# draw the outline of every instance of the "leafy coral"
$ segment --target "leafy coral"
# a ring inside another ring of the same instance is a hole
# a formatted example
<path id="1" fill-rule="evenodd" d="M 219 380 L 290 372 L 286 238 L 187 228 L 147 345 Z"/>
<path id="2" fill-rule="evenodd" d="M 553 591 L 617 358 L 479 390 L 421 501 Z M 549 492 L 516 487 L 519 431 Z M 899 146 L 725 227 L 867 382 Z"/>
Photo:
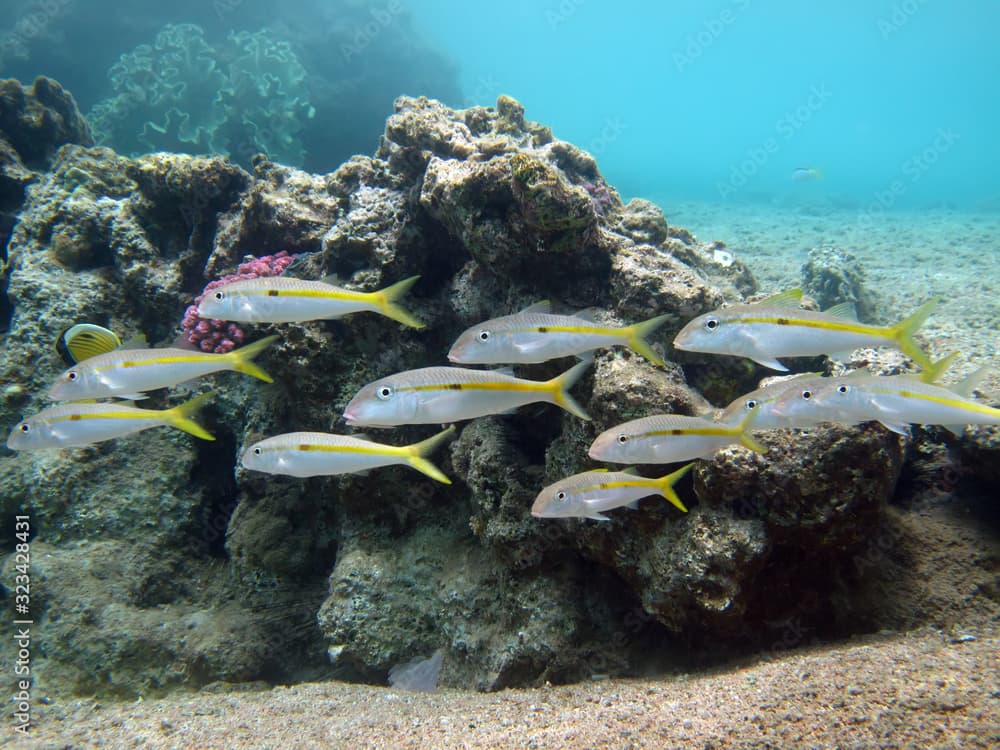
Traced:
<path id="1" fill-rule="evenodd" d="M 116 95 L 97 103 L 88 115 L 98 142 L 133 155 L 158 150 L 229 155 L 246 164 L 254 153 L 265 152 L 271 159 L 295 165 L 302 163 L 305 154 L 298 136 L 304 120 L 313 116 L 314 111 L 308 100 L 307 73 L 289 44 L 273 39 L 268 31 L 231 33 L 224 44 L 214 47 L 205 40 L 202 28 L 193 24 L 168 24 L 161 29 L 152 45 L 144 44 L 121 56 L 108 73 Z"/>

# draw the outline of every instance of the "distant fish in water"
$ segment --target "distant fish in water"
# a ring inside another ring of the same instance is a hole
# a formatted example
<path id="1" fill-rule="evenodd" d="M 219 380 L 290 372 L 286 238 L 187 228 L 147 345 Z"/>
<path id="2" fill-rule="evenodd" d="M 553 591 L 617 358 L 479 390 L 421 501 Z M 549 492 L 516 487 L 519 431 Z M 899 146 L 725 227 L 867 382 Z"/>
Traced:
<path id="1" fill-rule="evenodd" d="M 57 349 L 67 364 L 73 364 L 100 354 L 106 353 L 122 346 L 122 341 L 115 332 L 98 325 L 85 323 L 75 325 L 65 331 L 59 338 L 57 344 Z"/>
<path id="2" fill-rule="evenodd" d="M 516 314 L 495 318 L 469 328 L 461 334 L 448 353 L 448 360 L 462 364 L 520 364 L 537 363 L 556 358 L 583 354 L 601 348 L 619 345 L 627 346 L 658 366 L 664 366 L 664 361 L 650 347 L 645 338 L 668 320 L 671 315 L 663 315 L 626 327 L 602 326 L 592 321 L 588 310 L 572 315 L 551 315 L 548 301 L 530 306 Z"/>
<path id="3" fill-rule="evenodd" d="M 673 485 L 692 468 L 693 462 L 661 478 L 645 478 L 629 471 L 617 472 L 597 470 L 580 473 L 561 480 L 543 489 L 536 498 L 531 509 L 531 514 L 536 517 L 547 518 L 579 517 L 603 521 L 610 520 L 603 512 L 621 507 L 635 508 L 639 499 L 655 494 L 663 496 L 684 513 L 688 511 L 673 489 Z"/>
<path id="4" fill-rule="evenodd" d="M 99 403 L 68 403 L 50 407 L 24 420 L 13 429 L 7 441 L 7 447 L 13 450 L 80 447 L 128 435 L 158 426 L 172 426 L 204 440 L 215 440 L 213 436 L 191 418 L 214 393 L 209 392 L 173 408 L 164 410 L 141 409 L 121 402 Z"/>
<path id="5" fill-rule="evenodd" d="M 360 437 L 311 432 L 297 432 L 278 435 L 253 444 L 242 455 L 241 464 L 244 468 L 268 473 L 301 477 L 324 476 L 367 471 L 376 468 L 393 465 L 407 465 L 442 483 L 451 484 L 450 480 L 426 458 L 455 433 L 455 426 L 450 427 L 427 440 L 411 445 L 398 447 L 369 441 Z"/>
<path id="6" fill-rule="evenodd" d="M 345 409 L 344 416 L 348 424 L 375 427 L 387 427 L 412 424 L 440 424 L 507 412 L 530 403 L 543 402 L 555 404 L 582 419 L 589 420 L 589 416 L 567 391 L 583 375 L 591 363 L 585 360 L 561 375 L 547 381 L 530 381 L 500 372 L 452 367 L 430 367 L 407 371 L 383 378 L 365 386 L 356 394 Z"/>
<path id="7" fill-rule="evenodd" d="M 722 424 L 701 418 L 674 414 L 652 416 L 629 421 L 601 433 L 590 446 L 588 456 L 595 460 L 631 464 L 669 463 L 709 457 L 722 448 L 737 443 L 757 452 L 766 452 L 748 433 L 759 413 L 751 410 L 735 425 Z"/>
<path id="8" fill-rule="evenodd" d="M 799 182 L 808 182 L 821 180 L 823 178 L 823 174 L 820 169 L 809 167 L 798 167 L 792 171 L 791 176 L 792 181 Z"/>
<path id="9" fill-rule="evenodd" d="M 219 286 L 207 293 L 198 307 L 198 314 L 201 318 L 254 323 L 298 323 L 316 320 L 331 319 L 362 311 L 376 312 L 410 327 L 421 328 L 425 325 L 396 303 L 420 277 L 415 275 L 376 292 L 353 291 L 335 285 L 326 280 L 304 280 L 279 276 L 236 281 Z"/>
<path id="10" fill-rule="evenodd" d="M 851 351 L 860 347 L 895 346 L 925 369 L 931 369 L 934 365 L 913 338 L 914 333 L 924 324 L 936 305 L 938 300 L 929 301 L 907 318 L 891 327 L 859 323 L 851 303 L 839 304 L 823 312 L 806 311 L 800 307 L 802 291 L 795 289 L 772 296 L 757 303 L 735 305 L 704 314 L 690 321 L 674 339 L 674 346 L 680 350 L 747 357 L 766 367 L 782 371 L 789 370 L 777 358 L 826 355 L 835 358 L 847 358 Z"/>
<path id="11" fill-rule="evenodd" d="M 220 371 L 238 371 L 269 383 L 274 380 L 251 361 L 280 337 L 273 335 L 225 354 L 208 353 L 180 348 L 122 348 L 81 361 L 61 374 L 49 389 L 49 398 L 53 400 L 77 400 L 114 397 L 137 399 L 145 398 L 146 392 L 175 385 Z"/>

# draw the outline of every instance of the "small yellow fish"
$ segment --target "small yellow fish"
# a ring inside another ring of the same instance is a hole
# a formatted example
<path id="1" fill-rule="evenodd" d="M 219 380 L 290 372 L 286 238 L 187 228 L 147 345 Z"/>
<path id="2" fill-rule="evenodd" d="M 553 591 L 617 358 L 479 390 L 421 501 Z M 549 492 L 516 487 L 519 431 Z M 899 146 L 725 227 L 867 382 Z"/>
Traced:
<path id="1" fill-rule="evenodd" d="M 599 325 L 591 320 L 587 310 L 575 315 L 554 315 L 549 312 L 549 304 L 544 302 L 533 305 L 518 313 L 493 319 L 469 328 L 461 334 L 448 353 L 448 360 L 462 364 L 518 364 L 537 363 L 556 358 L 583 354 L 601 348 L 618 345 L 627 346 L 658 366 L 664 366 L 664 361 L 650 347 L 645 338 L 666 322 L 672 316 L 664 315 L 626 327 L 614 327 Z"/>
<path id="2" fill-rule="evenodd" d="M 655 494 L 661 495 L 683 512 L 688 511 L 673 489 L 673 485 L 691 469 L 694 464 L 690 463 L 667 475 L 659 478 L 644 478 L 629 471 L 619 472 L 609 472 L 605 470 L 596 470 L 580 473 L 556 482 L 541 491 L 532 505 L 531 512 L 534 517 L 553 518 L 579 517 L 602 521 L 610 520 L 601 512 L 625 506 L 633 509 L 640 498 Z"/>
<path id="3" fill-rule="evenodd" d="M 214 393 L 210 391 L 172 409 L 160 410 L 141 409 L 121 402 L 99 403 L 68 403 L 50 407 L 24 420 L 13 429 L 7 441 L 7 447 L 14 450 L 79 447 L 127 435 L 159 426 L 175 427 L 203 440 L 216 439 L 191 418 Z"/>
<path id="4" fill-rule="evenodd" d="M 747 357 L 766 367 L 782 371 L 789 370 L 777 358 L 826 355 L 835 358 L 844 358 L 856 348 L 885 345 L 897 347 L 926 370 L 934 365 L 913 338 L 913 334 L 924 324 L 936 305 L 938 300 L 929 301 L 907 318 L 893 326 L 879 326 L 860 323 L 855 317 L 853 305 L 848 303 L 837 305 L 824 312 L 807 311 L 800 308 L 801 290 L 795 289 L 771 297 L 754 304 L 733 306 L 702 315 L 689 322 L 674 339 L 674 346 L 680 350 Z"/>
<path id="5" fill-rule="evenodd" d="M 253 444 L 243 453 L 241 464 L 244 468 L 268 473 L 304 477 L 321 476 L 360 472 L 391 465 L 407 465 L 442 483 L 451 484 L 451 480 L 426 458 L 455 433 L 455 427 L 451 426 L 433 437 L 415 444 L 400 447 L 376 443 L 359 437 L 311 432 L 297 432 L 278 435 Z"/>
<path id="6" fill-rule="evenodd" d="M 415 275 L 376 292 L 352 291 L 332 284 L 325 280 L 305 280 L 279 276 L 236 281 L 222 285 L 209 292 L 198 306 L 198 314 L 201 318 L 254 323 L 298 323 L 316 320 L 331 319 L 362 311 L 376 312 L 410 327 L 421 328 L 425 325 L 396 303 L 420 277 Z"/>
<path id="7" fill-rule="evenodd" d="M 251 361 L 280 337 L 273 335 L 225 354 L 208 353 L 180 348 L 131 349 L 125 347 L 84 360 L 62 373 L 51 386 L 48 395 L 51 400 L 79 400 L 112 397 L 135 399 L 145 398 L 148 391 L 169 387 L 219 371 L 238 371 L 269 383 L 273 382 L 272 378 Z"/>

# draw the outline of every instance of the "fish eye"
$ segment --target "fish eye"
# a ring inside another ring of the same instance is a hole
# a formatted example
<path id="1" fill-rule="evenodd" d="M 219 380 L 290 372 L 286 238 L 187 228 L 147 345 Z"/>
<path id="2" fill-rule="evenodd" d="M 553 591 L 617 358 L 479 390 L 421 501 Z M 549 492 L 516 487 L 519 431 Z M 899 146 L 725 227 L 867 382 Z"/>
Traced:
<path id="1" fill-rule="evenodd" d="M 478 337 L 479 341 L 484 342 L 488 341 L 490 337 L 490 332 L 487 330 L 483 330 L 478 333 Z"/>
<path id="2" fill-rule="evenodd" d="M 254 455 L 259 456 L 263 453 L 262 452 L 261 448 L 257 447 L 256 446 L 253 450 Z"/>
<path id="3" fill-rule="evenodd" d="M 220 291 L 216 291 L 214 294 L 214 298 L 218 301 L 223 301 L 225 297 L 224 293 Z"/>
<path id="4" fill-rule="evenodd" d="M 806 400 L 807 400 L 811 399 L 812 395 L 813 395 L 811 391 L 809 390 L 805 390 L 801 392 L 801 397 Z"/>
<path id="5" fill-rule="evenodd" d="M 838 393 L 843 394 L 847 394 L 850 390 L 849 386 L 845 385 L 839 385 L 837 388 Z"/>
<path id="6" fill-rule="evenodd" d="M 24 422 L 19 426 L 22 433 L 28 433 L 30 430 L 30 426 L 28 423 Z"/>
<path id="7" fill-rule="evenodd" d="M 714 318 L 708 318 L 704 324 L 704 328 L 709 331 L 713 331 L 717 329 L 719 325 L 718 319 Z"/>
<path id="8" fill-rule="evenodd" d="M 560 491 L 555 494 L 555 499 L 557 502 L 561 502 L 565 501 L 567 496 L 565 491 Z"/>
<path id="9" fill-rule="evenodd" d="M 623 444 L 627 443 L 628 439 L 629 439 L 627 434 L 619 434 L 617 437 L 617 441 L 619 444 Z"/>
<path id="10" fill-rule="evenodd" d="M 376 392 L 379 399 L 383 400 L 387 400 L 392 396 L 393 392 L 392 388 L 389 386 L 381 386 Z"/>
<path id="11" fill-rule="evenodd" d="M 75 371 L 71 371 L 67 373 L 67 377 L 70 382 L 75 382 L 78 378 L 79 377 L 77 372 Z"/>
<path id="12" fill-rule="evenodd" d="M 758 402 L 754 399 L 748 399 L 745 404 L 746 408 L 750 410 L 754 409 L 758 406 Z"/>

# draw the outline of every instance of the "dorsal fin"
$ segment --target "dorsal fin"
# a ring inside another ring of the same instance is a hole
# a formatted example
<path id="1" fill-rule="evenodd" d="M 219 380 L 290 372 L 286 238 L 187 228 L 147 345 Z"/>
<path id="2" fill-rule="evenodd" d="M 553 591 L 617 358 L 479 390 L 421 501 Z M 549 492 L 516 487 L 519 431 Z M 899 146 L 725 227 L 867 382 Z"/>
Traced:
<path id="1" fill-rule="evenodd" d="M 803 294 L 801 289 L 796 288 L 787 290 L 770 296 L 753 304 L 777 307 L 800 308 Z"/>
<path id="2" fill-rule="evenodd" d="M 600 311 L 595 307 L 589 307 L 576 311 L 573 316 L 588 322 L 595 322 L 597 314 Z"/>
<path id="3" fill-rule="evenodd" d="M 519 314 L 527 314 L 531 313 L 542 314 L 547 314 L 551 313 L 551 302 L 548 300 L 542 300 L 531 305 L 519 311 Z"/>
<path id="4" fill-rule="evenodd" d="M 835 317 L 850 320 L 857 321 L 857 311 L 854 303 L 847 301 L 835 305 L 822 312 Z"/>
<path id="5" fill-rule="evenodd" d="M 981 383 L 990 370 L 989 366 L 982 366 L 961 381 L 950 387 L 953 392 L 965 398 L 971 398 L 974 391 Z"/>
<path id="6" fill-rule="evenodd" d="M 145 349 L 149 348 L 149 343 L 144 333 L 140 332 L 126 340 L 118 349 Z"/>
<path id="7" fill-rule="evenodd" d="M 332 273 L 325 276 L 320 279 L 321 282 L 327 284 L 334 286 L 343 287 L 343 281 L 336 273 Z"/>
<path id="8" fill-rule="evenodd" d="M 632 466 L 618 470 L 622 473 L 637 476 L 639 476 L 639 473 L 636 467 Z"/>

